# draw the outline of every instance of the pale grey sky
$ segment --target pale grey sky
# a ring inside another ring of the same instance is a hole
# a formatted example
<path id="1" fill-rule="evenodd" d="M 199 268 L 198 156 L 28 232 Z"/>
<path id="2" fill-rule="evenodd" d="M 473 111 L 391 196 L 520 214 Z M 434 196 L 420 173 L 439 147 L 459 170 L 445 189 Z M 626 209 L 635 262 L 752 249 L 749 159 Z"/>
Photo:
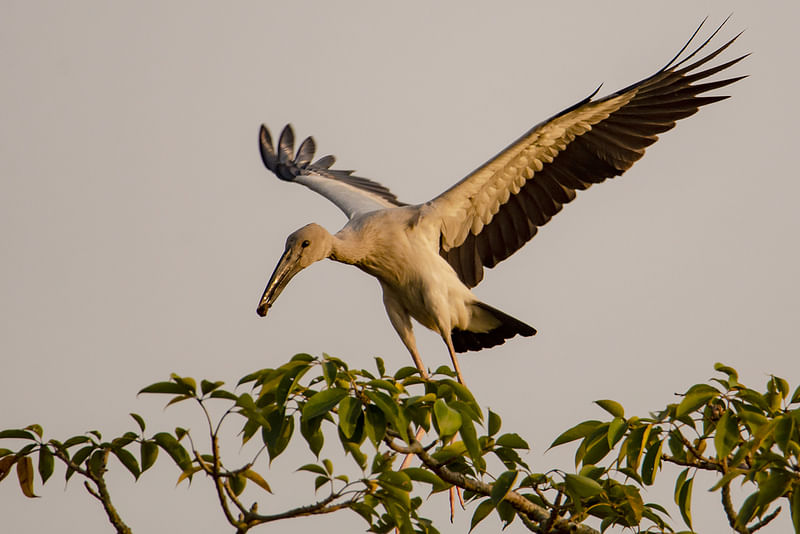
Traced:
<path id="1" fill-rule="evenodd" d="M 536 468 L 570 467 L 573 448 L 542 454 L 557 433 L 583 419 L 604 416 L 591 401 L 611 397 L 639 415 L 675 400 L 672 394 L 711 375 L 714 361 L 738 367 L 743 381 L 762 388 L 770 372 L 800 383 L 797 331 L 800 318 L 796 144 L 800 7 L 793 1 L 591 2 L 403 3 L 390 7 L 368 2 L 33 2 L 4 0 L 0 6 L 0 185 L 0 354 L 0 429 L 40 422 L 50 437 L 62 438 L 93 427 L 113 435 L 129 430 L 128 411 L 144 414 L 155 431 L 186 423 L 199 431 L 202 421 L 189 405 L 162 411 L 163 399 L 134 396 L 141 387 L 175 373 L 232 381 L 252 370 L 281 363 L 296 352 L 329 353 L 364 367 L 380 354 L 394 369 L 411 362 L 384 315 L 378 284 L 357 270 L 325 261 L 292 281 L 266 320 L 256 316 L 255 307 L 288 233 L 313 220 L 335 231 L 346 221 L 333 205 L 301 187 L 281 183 L 262 167 L 256 141 L 261 121 L 275 132 L 291 121 L 299 138 L 314 134 L 320 152 L 336 154 L 340 167 L 380 181 L 409 203 L 428 200 L 454 183 L 532 125 L 583 98 L 603 81 L 602 95 L 653 73 L 671 58 L 707 14 L 710 28 L 734 12 L 719 41 L 746 29 L 727 56 L 754 53 L 733 71 L 751 76 L 724 91 L 734 97 L 705 109 L 668 132 L 626 176 L 583 193 L 519 253 L 490 272 L 476 292 L 483 300 L 538 328 L 539 335 L 461 358 L 467 380 L 481 402 L 504 416 L 504 428 L 524 435 L 535 447 L 526 459 Z M 225 526 L 207 482 L 173 488 L 178 472 L 166 462 L 135 485 L 120 465 L 110 480 L 120 511 L 136 532 L 224 532 Z M 75 480 L 66 488 L 56 479 L 38 490 L 44 499 L 24 499 L 12 479 L 0 484 L 2 532 L 109 532 L 103 512 Z M 263 501 L 259 510 L 279 509 L 311 499 L 312 478 L 290 472 L 305 460 L 302 443 L 266 477 L 279 494 Z M 276 531 L 361 531 L 365 525 L 354 513 L 277 524 Z M 696 528 L 702 532 L 727 532 L 716 494 L 708 496 L 696 486 Z M 430 368 L 449 361 L 439 338 L 417 327 L 420 350 Z M 650 500 L 671 502 L 673 472 L 666 473 Z M 789 531 L 786 509 L 766 534 Z M 470 511 L 459 514 L 452 531 L 468 531 Z M 444 519 L 445 497 L 430 504 L 431 514 Z M 494 532 L 499 523 L 491 518 L 478 531 Z"/>

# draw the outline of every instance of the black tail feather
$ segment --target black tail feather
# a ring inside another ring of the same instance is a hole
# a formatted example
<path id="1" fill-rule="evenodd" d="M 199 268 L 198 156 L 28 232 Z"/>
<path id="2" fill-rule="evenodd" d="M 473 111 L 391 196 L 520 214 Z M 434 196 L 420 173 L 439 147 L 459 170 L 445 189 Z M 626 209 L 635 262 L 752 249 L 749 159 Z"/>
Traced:
<path id="1" fill-rule="evenodd" d="M 482 302 L 477 302 L 475 305 L 488 312 L 495 318 L 500 321 L 500 325 L 487 332 L 474 332 L 456 328 L 451 331 L 451 337 L 455 351 L 459 353 L 470 351 L 476 351 L 502 344 L 507 340 L 517 335 L 521 335 L 527 337 L 536 334 L 536 329 Z"/>

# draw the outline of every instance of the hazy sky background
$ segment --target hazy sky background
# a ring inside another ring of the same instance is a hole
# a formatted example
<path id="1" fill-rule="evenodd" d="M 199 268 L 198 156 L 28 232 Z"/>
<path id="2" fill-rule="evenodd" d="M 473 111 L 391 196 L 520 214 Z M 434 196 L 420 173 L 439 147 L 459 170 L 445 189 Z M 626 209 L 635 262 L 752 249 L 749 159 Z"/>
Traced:
<path id="1" fill-rule="evenodd" d="M 164 398 L 135 397 L 142 386 L 167 378 L 170 372 L 233 382 L 252 370 L 282 363 L 296 352 L 329 353 L 365 368 L 380 354 L 394 370 L 411 362 L 385 316 L 377 282 L 348 266 L 323 261 L 294 279 L 265 320 L 254 313 L 261 292 L 290 232 L 313 220 L 335 232 L 346 220 L 333 205 L 304 188 L 280 182 L 263 168 L 257 149 L 258 126 L 265 121 L 275 135 L 289 121 L 300 138 L 313 134 L 321 153 L 336 154 L 340 166 L 383 182 L 406 202 L 424 202 L 450 186 L 534 124 L 584 97 L 603 82 L 603 95 L 652 73 L 673 57 L 704 16 L 710 16 L 707 32 L 731 12 L 735 13 L 716 43 L 747 29 L 725 57 L 754 53 L 731 72 L 751 77 L 723 91 L 734 96 L 678 124 L 626 176 L 584 192 L 513 257 L 487 273 L 478 297 L 539 329 L 539 335 L 461 358 L 464 374 L 480 402 L 504 416 L 504 429 L 526 436 L 535 448 L 526 458 L 533 468 L 570 467 L 573 448 L 542 453 L 557 434 L 580 420 L 606 416 L 591 401 L 610 397 L 640 416 L 676 400 L 673 394 L 712 375 L 714 361 L 738 367 L 743 382 L 761 389 L 771 372 L 800 383 L 798 253 L 797 95 L 800 9 L 795 1 L 401 3 L 390 6 L 372 2 L 35 2 L 3 0 L 0 6 L 0 252 L 0 354 L 0 429 L 42 423 L 48 436 L 62 439 L 93 427 L 114 436 L 134 427 L 126 413 L 136 411 L 151 421 L 150 433 L 183 425 L 202 431 L 200 414 L 188 404 L 162 411 Z M 109 480 L 119 511 L 135 532 L 227 532 L 208 481 L 174 487 L 178 471 L 165 457 L 138 484 L 117 464 Z M 110 532 L 102 510 L 75 478 L 65 491 L 61 467 L 36 500 L 25 499 L 12 478 L 0 484 L 2 532 Z M 309 459 L 300 440 L 266 477 L 278 494 L 261 500 L 260 511 L 275 511 L 312 501 L 313 477 L 290 470 Z M 342 513 L 275 525 L 275 532 L 363 532 L 364 522 L 353 513 Z M 696 483 L 695 527 L 702 532 L 728 532 L 717 498 Z M 439 337 L 417 327 L 421 355 L 432 369 L 449 360 Z M 648 498 L 669 504 L 676 470 L 669 468 Z M 447 498 L 437 497 L 427 510 L 443 520 Z M 791 529 L 786 508 L 767 534 Z M 459 514 L 453 532 L 467 531 L 471 510 Z M 477 531 L 494 533 L 500 523 L 490 517 Z"/>

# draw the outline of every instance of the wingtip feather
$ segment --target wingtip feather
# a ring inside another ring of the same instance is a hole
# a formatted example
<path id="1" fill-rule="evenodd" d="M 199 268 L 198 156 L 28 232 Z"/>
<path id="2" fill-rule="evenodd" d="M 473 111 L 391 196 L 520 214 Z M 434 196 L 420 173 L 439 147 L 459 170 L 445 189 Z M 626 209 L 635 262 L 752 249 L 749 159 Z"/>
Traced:
<path id="1" fill-rule="evenodd" d="M 259 140 L 259 147 L 262 161 L 269 170 L 274 171 L 277 164 L 277 159 L 271 137 L 270 133 L 266 126 L 262 124 L 260 129 Z"/>

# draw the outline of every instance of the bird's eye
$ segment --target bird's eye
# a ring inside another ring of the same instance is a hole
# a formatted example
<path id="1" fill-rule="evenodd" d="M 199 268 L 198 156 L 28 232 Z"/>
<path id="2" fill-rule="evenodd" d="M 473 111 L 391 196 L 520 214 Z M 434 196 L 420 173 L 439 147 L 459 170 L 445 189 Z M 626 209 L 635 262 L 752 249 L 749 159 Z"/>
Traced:
<path id="1" fill-rule="evenodd" d="M 310 245 L 310 241 L 308 240 L 304 240 L 301 245 L 303 249 L 309 246 Z"/>

